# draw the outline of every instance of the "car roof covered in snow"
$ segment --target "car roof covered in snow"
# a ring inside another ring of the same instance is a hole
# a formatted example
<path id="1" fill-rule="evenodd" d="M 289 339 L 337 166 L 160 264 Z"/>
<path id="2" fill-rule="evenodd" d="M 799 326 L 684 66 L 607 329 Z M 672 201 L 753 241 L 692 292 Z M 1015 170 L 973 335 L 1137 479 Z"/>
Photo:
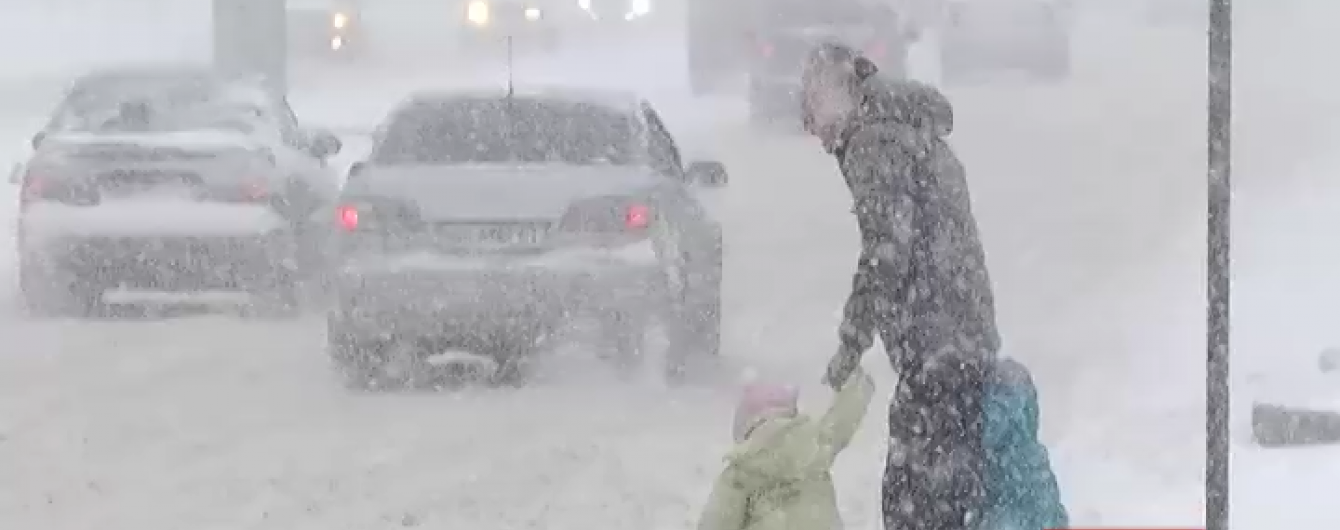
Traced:
<path id="1" fill-rule="evenodd" d="M 205 65 L 168 63 L 166 64 L 131 65 L 101 68 L 76 77 L 70 84 L 70 90 L 111 85 L 128 82 L 193 82 L 203 84 L 226 84 L 242 87 L 250 86 L 259 89 L 264 89 L 263 79 L 259 77 L 229 76 Z"/>
<path id="2" fill-rule="evenodd" d="M 515 88 L 512 93 L 513 98 L 597 106 L 603 107 L 615 112 L 637 114 L 644 100 L 636 94 L 628 91 L 562 86 L 527 86 Z M 442 89 L 418 91 L 406 98 L 398 108 L 403 108 L 425 105 L 438 105 L 456 100 L 470 99 L 474 100 L 503 99 L 509 94 L 505 87 L 484 88 Z"/>

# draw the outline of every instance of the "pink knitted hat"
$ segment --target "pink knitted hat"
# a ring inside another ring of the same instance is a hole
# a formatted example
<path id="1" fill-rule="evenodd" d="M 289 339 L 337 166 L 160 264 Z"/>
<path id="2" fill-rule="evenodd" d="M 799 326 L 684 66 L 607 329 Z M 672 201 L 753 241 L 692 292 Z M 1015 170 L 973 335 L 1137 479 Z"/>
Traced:
<path id="1" fill-rule="evenodd" d="M 799 391 L 795 386 L 761 383 L 750 383 L 745 386 L 736 407 L 733 425 L 733 435 L 736 442 L 744 441 L 756 426 L 759 420 L 767 416 L 779 416 L 786 417 L 795 416 L 798 412 L 798 397 Z"/>

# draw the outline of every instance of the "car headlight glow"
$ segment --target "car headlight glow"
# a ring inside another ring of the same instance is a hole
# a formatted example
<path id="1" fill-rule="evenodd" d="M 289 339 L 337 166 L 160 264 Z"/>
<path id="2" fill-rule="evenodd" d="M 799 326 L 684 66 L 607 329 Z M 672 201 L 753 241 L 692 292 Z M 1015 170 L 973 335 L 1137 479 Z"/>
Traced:
<path id="1" fill-rule="evenodd" d="M 529 7 L 524 10 L 524 16 L 526 20 L 531 21 L 539 21 L 542 17 L 542 13 L 540 9 L 535 7 Z"/>
<path id="2" fill-rule="evenodd" d="M 591 0 L 578 0 L 578 5 L 581 9 L 589 11 L 591 8 Z"/>
<path id="3" fill-rule="evenodd" d="M 651 0 L 631 0 L 630 13 L 628 13 L 634 17 L 640 17 L 649 14 L 652 8 Z"/>
<path id="4" fill-rule="evenodd" d="M 469 2 L 467 10 L 467 19 L 472 23 L 478 25 L 485 25 L 489 23 L 490 19 L 490 11 L 489 4 L 484 1 L 476 0 Z"/>
<path id="5" fill-rule="evenodd" d="M 344 13 L 337 12 L 332 15 L 331 23 L 333 28 L 338 29 L 345 29 L 349 22 L 349 17 Z"/>

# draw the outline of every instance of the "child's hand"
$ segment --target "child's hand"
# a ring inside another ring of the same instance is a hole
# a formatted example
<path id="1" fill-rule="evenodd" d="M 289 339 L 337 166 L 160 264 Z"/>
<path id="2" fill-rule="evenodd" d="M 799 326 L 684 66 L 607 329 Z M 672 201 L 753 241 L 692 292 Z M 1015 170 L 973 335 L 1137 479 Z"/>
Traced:
<path id="1" fill-rule="evenodd" d="M 840 347 L 831 359 L 827 367 L 824 379 L 824 383 L 835 390 L 840 389 L 853 372 L 860 365 L 860 353 L 845 347 Z"/>

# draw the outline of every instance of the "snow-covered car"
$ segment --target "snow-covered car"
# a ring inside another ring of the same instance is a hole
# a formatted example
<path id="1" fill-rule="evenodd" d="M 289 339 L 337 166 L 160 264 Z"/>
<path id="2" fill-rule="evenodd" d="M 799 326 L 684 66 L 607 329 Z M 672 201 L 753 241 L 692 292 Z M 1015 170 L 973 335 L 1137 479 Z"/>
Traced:
<path id="1" fill-rule="evenodd" d="M 303 55 L 330 56 L 346 58 L 351 57 L 364 50 L 366 46 L 362 10 L 358 0 L 287 0 L 287 33 L 289 49 Z"/>
<path id="2" fill-rule="evenodd" d="M 560 89 L 541 89 L 509 95 L 500 89 L 416 94 L 394 110 L 377 132 L 369 159 L 353 165 L 338 214 L 345 232 L 334 282 L 338 304 L 328 317 L 328 352 L 354 386 L 402 386 L 428 373 L 434 357 L 461 350 L 494 361 L 494 381 L 509 384 L 523 380 L 524 368 L 541 339 L 573 320 L 598 323 L 607 358 L 623 368 L 640 365 L 647 328 L 659 323 L 670 341 L 666 370 L 671 377 L 718 352 L 720 325 L 721 232 L 708 196 L 728 179 L 719 162 L 682 163 L 676 143 L 651 105 L 635 96 Z"/>
<path id="3" fill-rule="evenodd" d="M 751 121 L 762 124 L 781 122 L 799 124 L 799 98 L 801 72 L 806 55 L 820 44 L 826 42 L 839 42 L 860 50 L 878 65 L 884 74 L 898 77 L 906 74 L 908 44 L 916 38 L 900 21 L 899 17 L 886 3 L 867 0 L 834 0 L 826 2 L 816 2 L 809 0 L 781 0 L 760 7 L 767 11 L 755 17 L 756 23 L 753 33 L 755 49 L 749 68 L 748 98 Z"/>
<path id="4" fill-rule="evenodd" d="M 505 39 L 511 37 L 513 46 L 536 47 L 547 50 L 558 45 L 561 39 L 565 15 L 570 14 L 552 7 L 553 3 L 536 0 L 468 0 L 460 14 L 463 31 L 462 36 L 463 44 L 470 49 L 485 48 L 504 49 Z"/>
<path id="5" fill-rule="evenodd" d="M 946 5 L 947 12 L 940 29 L 940 55 L 942 76 L 948 82 L 972 79 L 980 73 L 1004 70 L 1022 70 L 1044 80 L 1060 80 L 1068 77 L 1071 69 L 1071 10 L 1068 0 L 953 0 Z"/>
<path id="6" fill-rule="evenodd" d="M 134 291 L 181 292 L 234 290 L 253 294 L 256 306 L 286 312 L 297 307 L 301 278 L 320 269 L 336 225 L 330 219 L 341 184 L 339 175 L 327 167 L 324 159 L 340 150 L 340 141 L 330 134 L 303 132 L 284 99 L 270 96 L 258 83 L 223 79 L 210 72 L 188 68 L 144 68 L 99 72 L 77 79 L 43 130 L 33 136 L 33 155 L 10 177 L 21 186 L 17 228 L 21 297 L 32 314 L 84 316 L 101 307 L 106 291 L 121 288 Z"/>

